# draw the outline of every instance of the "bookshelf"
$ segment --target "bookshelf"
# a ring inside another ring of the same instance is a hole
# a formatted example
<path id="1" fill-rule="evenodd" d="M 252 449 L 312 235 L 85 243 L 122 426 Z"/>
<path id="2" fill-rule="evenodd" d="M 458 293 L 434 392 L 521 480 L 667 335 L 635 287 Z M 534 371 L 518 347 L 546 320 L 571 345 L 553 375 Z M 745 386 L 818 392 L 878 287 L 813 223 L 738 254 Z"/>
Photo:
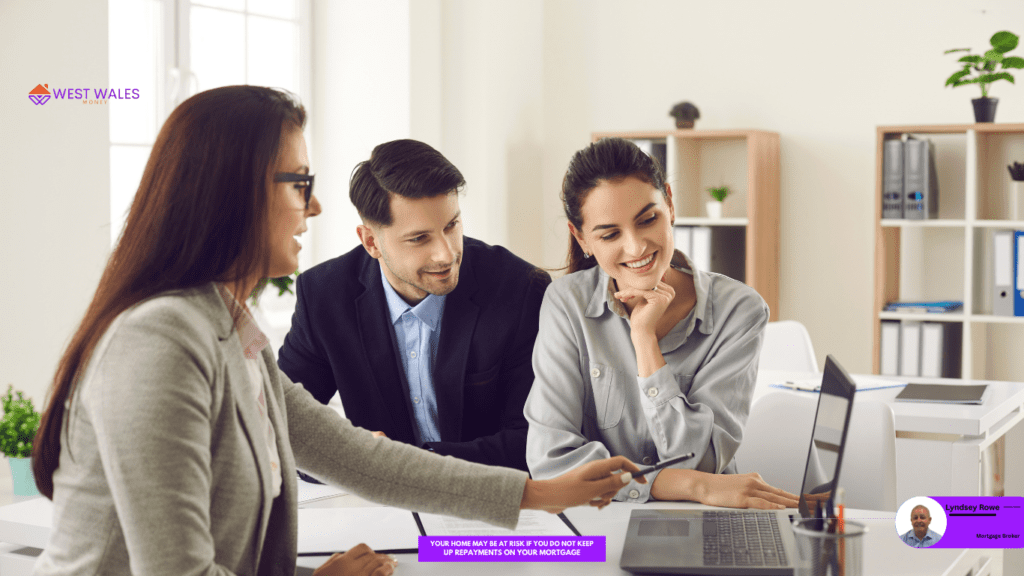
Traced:
<path id="1" fill-rule="evenodd" d="M 991 124 L 879 126 L 876 133 L 875 230 L 875 273 L 873 323 L 874 348 L 873 363 L 874 373 L 880 372 L 881 320 L 911 320 L 931 322 L 950 322 L 962 324 L 961 378 L 1024 381 L 1024 357 L 1019 350 L 1019 343 L 1024 341 L 1024 317 L 993 316 L 993 251 L 992 232 L 996 230 L 1024 230 L 1024 221 L 1010 219 L 1010 179 L 1006 166 L 1014 161 L 1024 161 L 1024 124 Z M 931 139 L 935 145 L 939 190 L 939 215 L 935 220 L 882 219 L 883 146 L 885 141 L 904 135 Z M 962 300 L 965 306 L 954 314 L 931 314 L 883 312 L 886 303 L 898 300 Z"/>
<path id="2" fill-rule="evenodd" d="M 779 285 L 780 173 L 780 139 L 777 133 L 759 130 L 678 130 L 670 131 L 596 132 L 592 134 L 593 142 L 605 137 L 618 137 L 633 140 L 648 140 L 666 144 L 666 180 L 672 187 L 676 226 L 702 226 L 711 228 L 711 271 L 722 273 L 742 281 L 758 291 L 770 307 L 770 321 L 778 320 Z M 712 199 L 705 189 L 725 184 L 732 191 L 723 204 L 722 218 L 708 218 L 704 201 Z"/>

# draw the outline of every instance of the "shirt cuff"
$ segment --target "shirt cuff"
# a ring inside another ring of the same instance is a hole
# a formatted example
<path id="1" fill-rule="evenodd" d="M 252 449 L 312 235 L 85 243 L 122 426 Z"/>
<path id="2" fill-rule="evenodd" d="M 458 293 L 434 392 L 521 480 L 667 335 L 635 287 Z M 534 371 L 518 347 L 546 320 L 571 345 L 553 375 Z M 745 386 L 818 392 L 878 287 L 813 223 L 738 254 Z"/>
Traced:
<path id="1" fill-rule="evenodd" d="M 660 406 L 674 398 L 683 394 L 675 374 L 667 363 L 648 377 L 638 377 L 638 383 L 642 397 L 644 397 L 655 406 Z"/>
<path id="2" fill-rule="evenodd" d="M 660 474 L 661 470 L 656 471 L 645 475 L 647 482 L 646 484 L 639 483 L 635 479 L 631 481 L 620 490 L 613 499 L 617 501 L 633 503 L 644 503 L 652 500 L 650 492 L 657 475 Z"/>

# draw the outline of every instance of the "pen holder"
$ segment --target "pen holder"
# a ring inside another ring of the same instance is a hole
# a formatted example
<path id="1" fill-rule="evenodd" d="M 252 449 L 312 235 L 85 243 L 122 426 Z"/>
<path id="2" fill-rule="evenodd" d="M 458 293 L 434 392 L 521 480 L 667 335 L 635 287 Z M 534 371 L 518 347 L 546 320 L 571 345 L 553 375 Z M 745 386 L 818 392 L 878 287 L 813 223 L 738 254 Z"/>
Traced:
<path id="1" fill-rule="evenodd" d="M 843 533 L 832 533 L 820 529 L 824 521 L 815 519 L 795 520 L 792 526 L 797 546 L 797 557 L 795 561 L 795 576 L 861 576 L 863 571 L 863 536 L 867 529 L 863 524 L 845 520 Z"/>

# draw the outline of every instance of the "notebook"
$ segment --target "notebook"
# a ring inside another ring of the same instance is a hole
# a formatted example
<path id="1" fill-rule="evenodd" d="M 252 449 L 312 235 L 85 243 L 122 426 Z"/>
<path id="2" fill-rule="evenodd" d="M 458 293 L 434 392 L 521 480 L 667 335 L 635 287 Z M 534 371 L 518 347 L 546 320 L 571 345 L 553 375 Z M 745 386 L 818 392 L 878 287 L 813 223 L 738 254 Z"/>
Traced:
<path id="1" fill-rule="evenodd" d="M 798 552 L 791 526 L 790 510 L 754 511 L 722 508 L 711 510 L 674 510 L 653 508 L 632 510 L 620 563 L 622 569 L 635 573 L 750 576 L 757 575 L 793 575 Z M 856 387 L 851 377 L 830 354 L 826 361 L 799 502 L 799 514 L 805 518 L 825 517 L 824 511 L 831 508 L 832 496 L 837 485 Z"/>
<path id="2" fill-rule="evenodd" d="M 987 385 L 960 385 L 928 384 L 918 384 L 910 383 L 895 397 L 895 401 L 964 404 L 982 404 Z"/>

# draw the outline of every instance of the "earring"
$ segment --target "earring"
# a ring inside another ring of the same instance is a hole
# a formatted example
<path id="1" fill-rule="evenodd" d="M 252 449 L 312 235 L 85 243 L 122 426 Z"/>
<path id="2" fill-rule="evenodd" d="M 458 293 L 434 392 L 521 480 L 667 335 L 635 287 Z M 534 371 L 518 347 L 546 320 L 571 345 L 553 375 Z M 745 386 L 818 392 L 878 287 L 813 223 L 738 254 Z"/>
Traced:
<path id="1" fill-rule="evenodd" d="M 592 256 L 592 255 L 586 252 L 583 252 L 584 257 L 588 259 Z"/>

